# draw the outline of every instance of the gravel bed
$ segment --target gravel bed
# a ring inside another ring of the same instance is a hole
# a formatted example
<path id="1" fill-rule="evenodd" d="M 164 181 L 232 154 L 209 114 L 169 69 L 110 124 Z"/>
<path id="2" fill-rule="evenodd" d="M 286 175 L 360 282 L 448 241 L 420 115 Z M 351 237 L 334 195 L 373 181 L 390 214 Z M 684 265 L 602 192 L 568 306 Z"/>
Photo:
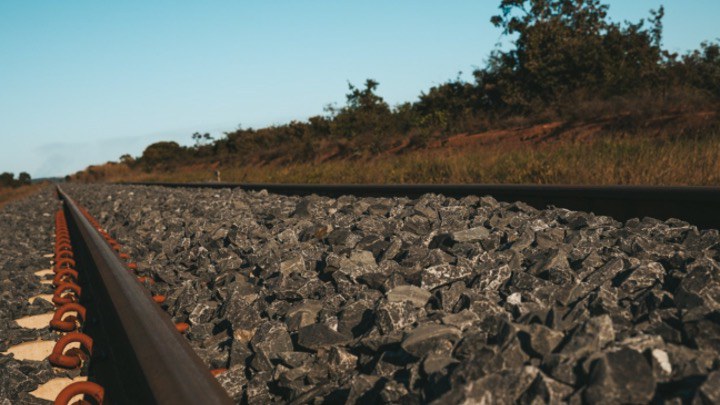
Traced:
<path id="1" fill-rule="evenodd" d="M 720 403 L 720 236 L 717 230 L 700 231 L 684 221 L 643 218 L 621 223 L 610 218 L 562 209 L 537 210 L 523 203 L 500 203 L 490 197 L 468 197 L 458 200 L 430 194 L 419 199 L 291 197 L 238 190 L 169 189 L 156 187 L 67 185 L 70 194 L 88 208 L 137 261 L 140 273 L 157 281 L 149 288 L 168 297 L 165 307 L 175 320 L 190 323 L 188 339 L 209 368 L 229 368 L 217 378 L 236 401 L 251 403 L 476 403 L 648 403 Z"/>
<path id="2" fill-rule="evenodd" d="M 57 198 L 49 187 L 38 193 L 7 205 L 0 210 L 0 352 L 5 352 L 9 347 L 25 342 L 39 340 L 57 340 L 57 336 L 47 327 L 37 330 L 20 328 L 13 320 L 20 318 L 55 311 L 54 305 L 42 299 L 37 299 L 30 305 L 27 300 L 34 295 L 52 293 L 51 286 L 40 284 L 40 279 L 32 273 L 50 267 L 49 259 L 42 256 L 53 253 L 54 215 L 59 206 Z M 18 361 L 11 355 L 0 354 L 0 404 L 42 404 L 50 402 L 31 397 L 28 393 L 35 390 L 41 384 L 55 377 L 67 376 L 71 378 L 77 375 L 78 371 L 61 371 L 53 370 L 48 361 Z"/>

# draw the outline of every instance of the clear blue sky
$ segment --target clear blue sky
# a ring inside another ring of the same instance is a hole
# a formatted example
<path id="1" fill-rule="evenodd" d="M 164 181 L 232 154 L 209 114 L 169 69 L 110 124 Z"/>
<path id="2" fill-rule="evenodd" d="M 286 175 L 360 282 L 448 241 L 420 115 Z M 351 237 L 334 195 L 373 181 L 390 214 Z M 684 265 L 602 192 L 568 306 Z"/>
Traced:
<path id="1" fill-rule="evenodd" d="M 380 81 L 379 94 L 392 104 L 413 100 L 423 90 L 454 77 L 461 70 L 467 74 L 482 63 L 501 36 L 488 20 L 497 10 L 498 0 L 450 1 L 395 0 L 331 1 L 206 1 L 134 0 L 112 1 L 0 0 L 0 171 L 29 171 L 33 177 L 64 175 L 93 164 L 116 159 L 123 153 L 139 155 L 147 144 L 161 140 L 175 140 L 188 145 L 195 130 L 217 134 L 234 129 L 238 125 L 260 127 L 319 114 L 328 102 L 343 103 L 348 81 L 359 84 L 369 77 Z M 613 20 L 637 20 L 662 3 L 666 6 L 665 47 L 680 52 L 697 47 L 701 41 L 719 37 L 720 0 L 610 0 Z"/>

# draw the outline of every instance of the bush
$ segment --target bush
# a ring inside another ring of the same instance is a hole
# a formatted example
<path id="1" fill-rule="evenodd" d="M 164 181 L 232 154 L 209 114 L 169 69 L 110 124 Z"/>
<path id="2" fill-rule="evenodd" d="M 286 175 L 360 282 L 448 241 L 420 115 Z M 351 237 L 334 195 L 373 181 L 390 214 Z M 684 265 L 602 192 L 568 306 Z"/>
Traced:
<path id="1" fill-rule="evenodd" d="M 149 170 L 155 168 L 164 169 L 168 169 L 174 165 L 174 164 L 183 162 L 187 151 L 176 142 L 158 142 L 148 146 L 144 151 L 140 159 L 145 168 Z"/>
<path id="2" fill-rule="evenodd" d="M 18 177 L 18 179 L 14 179 L 14 174 L 9 172 L 5 172 L 0 174 L 0 188 L 16 188 L 25 185 L 30 185 L 32 181 L 30 175 L 26 172 L 21 172 Z"/>

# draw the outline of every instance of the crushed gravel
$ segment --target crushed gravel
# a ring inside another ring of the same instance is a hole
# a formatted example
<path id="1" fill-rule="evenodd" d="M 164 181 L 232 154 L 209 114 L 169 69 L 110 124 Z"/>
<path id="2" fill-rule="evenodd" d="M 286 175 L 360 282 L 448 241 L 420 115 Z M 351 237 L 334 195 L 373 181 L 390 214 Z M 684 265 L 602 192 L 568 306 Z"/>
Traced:
<path id="1" fill-rule="evenodd" d="M 50 259 L 42 256 L 53 253 L 54 215 L 59 206 L 57 198 L 52 189 L 49 187 L 36 194 L 8 204 L 0 210 L 0 352 L 5 352 L 12 346 L 37 340 L 57 340 L 57 335 L 47 327 L 38 330 L 21 328 L 14 320 L 28 316 L 52 312 L 56 309 L 53 304 L 42 299 L 36 299 L 31 305 L 27 300 L 34 295 L 52 293 L 52 286 L 40 284 L 40 279 L 32 273 L 50 267 Z M 74 377 L 79 372 L 54 370 L 46 360 L 40 361 L 18 360 L 11 354 L 0 354 L 0 404 L 45 404 L 50 402 L 32 397 L 29 392 L 34 391 L 40 385 L 55 377 Z"/>
<path id="2" fill-rule="evenodd" d="M 459 200 L 431 194 L 420 198 L 293 197 L 230 189 L 221 190 L 72 184 L 64 187 L 110 231 L 139 265 L 139 274 L 153 278 L 152 292 L 168 296 L 164 305 L 175 321 L 189 322 L 188 340 L 209 368 L 229 368 L 217 378 L 236 401 L 254 404 L 276 403 L 525 403 L 570 402 L 575 403 L 720 402 L 720 236 L 717 230 L 702 231 L 680 220 L 636 219 L 621 223 L 611 218 L 557 208 L 538 210 L 520 202 L 500 203 L 490 197 L 467 197 Z M 21 233 L 12 246 L 34 251 L 20 242 L 35 233 L 48 235 L 53 218 L 41 216 L 51 208 L 46 196 L 34 198 L 31 208 L 17 204 L 3 211 L 3 234 Z M 2 275 L 12 286 L 35 285 L 18 270 L 36 266 L 32 254 L 13 255 L 2 238 Z M 33 311 L 2 302 L 3 319 Z M 45 220 L 43 232 L 35 232 L 23 223 L 38 227 Z"/>

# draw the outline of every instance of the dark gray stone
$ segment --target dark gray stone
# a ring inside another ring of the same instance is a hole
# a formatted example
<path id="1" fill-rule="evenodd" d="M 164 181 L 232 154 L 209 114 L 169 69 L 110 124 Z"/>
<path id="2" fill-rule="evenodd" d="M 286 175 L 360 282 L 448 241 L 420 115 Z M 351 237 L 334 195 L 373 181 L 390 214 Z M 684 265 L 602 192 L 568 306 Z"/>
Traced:
<path id="1" fill-rule="evenodd" d="M 615 333 L 610 316 L 606 315 L 592 318 L 585 322 L 574 331 L 569 340 L 561 349 L 561 353 L 569 354 L 580 357 L 601 350 L 615 339 Z"/>
<path id="2" fill-rule="evenodd" d="M 459 340 L 462 333 L 459 329 L 449 326 L 429 323 L 420 325 L 416 328 L 410 331 L 403 340 L 401 346 L 405 351 L 417 357 L 421 357 L 426 353 L 434 348 L 443 341 L 449 341 L 454 342 Z"/>
<path id="3" fill-rule="evenodd" d="M 478 241 L 482 239 L 486 238 L 490 236 L 490 232 L 487 228 L 480 226 L 482 227 L 476 227 L 460 231 L 456 231 L 451 233 L 453 240 L 460 242 L 469 242 Z"/>
<path id="4" fill-rule="evenodd" d="M 531 324 L 524 327 L 520 327 L 521 330 L 518 335 L 526 351 L 529 355 L 541 358 L 552 353 L 557 348 L 564 338 L 564 334 L 562 332 L 556 331 L 540 324 Z"/>
<path id="5" fill-rule="evenodd" d="M 720 403 L 720 371 L 715 371 L 710 373 L 704 383 L 700 386 L 698 395 L 703 404 L 715 404 Z"/>
<path id="6" fill-rule="evenodd" d="M 311 350 L 327 349 L 331 347 L 347 343 L 353 339 L 346 335 L 341 334 L 331 328 L 325 324 L 317 323 L 300 328 L 298 332 L 298 345 L 303 348 Z"/>
<path id="7" fill-rule="evenodd" d="M 644 356 L 636 351 L 629 349 L 621 349 L 614 352 L 607 353 L 593 363 L 590 373 L 588 385 L 583 394 L 584 401 L 591 403 L 648 403 L 653 397 L 656 385 L 651 368 Z"/>
<path id="8" fill-rule="evenodd" d="M 424 307 L 432 295 L 429 291 L 412 285 L 403 285 L 394 288 L 387 293 L 387 298 L 388 302 L 403 302 L 408 301 L 418 308 Z"/>
<path id="9" fill-rule="evenodd" d="M 264 355 L 269 359 L 276 359 L 279 353 L 289 351 L 293 351 L 293 345 L 289 334 L 284 324 L 277 322 L 265 322 L 258 328 L 250 342 L 250 346 L 255 353 Z"/>
<path id="10" fill-rule="evenodd" d="M 423 289 L 432 290 L 436 288 L 453 282 L 459 280 L 466 280 L 472 273 L 472 269 L 463 265 L 439 264 L 422 270 L 420 277 L 420 285 Z"/>

